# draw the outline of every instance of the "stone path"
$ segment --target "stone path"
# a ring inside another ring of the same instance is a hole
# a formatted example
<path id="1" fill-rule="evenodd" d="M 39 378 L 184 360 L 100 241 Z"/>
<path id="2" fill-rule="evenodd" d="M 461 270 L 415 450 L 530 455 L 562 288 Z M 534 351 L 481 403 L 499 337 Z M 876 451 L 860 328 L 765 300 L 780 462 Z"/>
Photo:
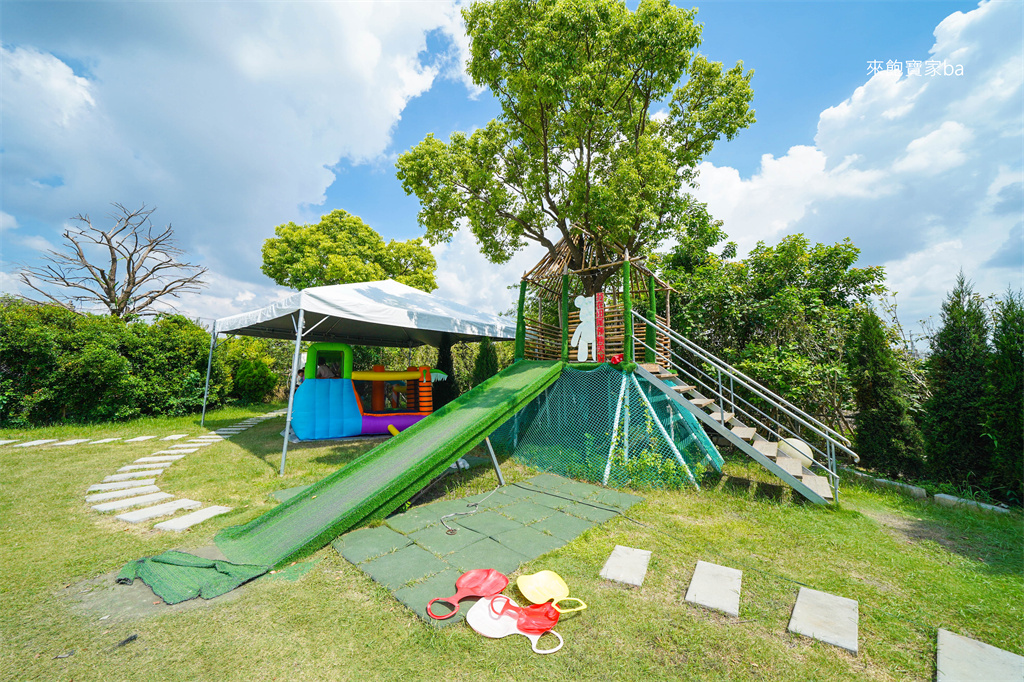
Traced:
<path id="1" fill-rule="evenodd" d="M 937 636 L 936 682 L 1019 682 L 1024 679 L 1024 657 L 939 628 Z"/>
<path id="2" fill-rule="evenodd" d="M 638 587 L 642 586 L 648 567 L 651 555 L 650 551 L 617 545 L 614 549 L 600 572 L 601 578 Z"/>
<path id="3" fill-rule="evenodd" d="M 174 495 L 160 490 L 155 479 L 169 467 L 189 455 L 225 439 L 223 435 L 208 433 L 194 437 L 187 442 L 170 444 L 148 456 L 140 457 L 133 462 L 120 467 L 117 472 L 104 478 L 103 482 L 89 487 L 85 500 L 98 513 L 123 511 L 115 518 L 130 523 L 140 523 L 172 515 L 184 510 L 196 510 L 187 514 L 153 525 L 156 530 L 179 532 L 221 514 L 231 511 L 230 507 L 218 506 L 202 507 L 202 502 L 188 499 L 174 499 Z M 240 433 L 263 421 L 281 415 L 282 410 L 240 422 L 219 432 Z M 126 443 L 136 443 L 154 440 L 165 441 L 177 441 L 187 438 L 189 434 L 172 434 L 164 437 L 153 435 L 140 436 L 122 441 Z M 30 446 L 54 443 L 57 439 L 32 441 L 20 446 Z M 74 439 L 56 445 L 88 444 L 88 439 Z M 120 438 L 106 438 L 92 443 L 113 442 Z"/>
<path id="4" fill-rule="evenodd" d="M 742 572 L 736 569 L 726 567 L 699 560 L 696 567 L 684 600 L 712 609 L 720 611 L 734 617 L 738 617 L 742 578 Z"/>

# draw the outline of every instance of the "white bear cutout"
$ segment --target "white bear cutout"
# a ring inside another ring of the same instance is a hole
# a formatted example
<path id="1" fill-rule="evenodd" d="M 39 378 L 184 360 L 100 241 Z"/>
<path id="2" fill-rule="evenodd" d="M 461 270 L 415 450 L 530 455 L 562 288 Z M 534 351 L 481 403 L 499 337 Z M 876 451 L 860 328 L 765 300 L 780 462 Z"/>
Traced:
<path id="1" fill-rule="evenodd" d="M 580 322 L 573 334 L 570 345 L 577 348 L 577 362 L 585 362 L 590 354 L 590 348 L 594 349 L 594 357 L 596 361 L 596 336 L 595 313 L 595 299 L 591 297 L 585 297 L 581 295 L 575 298 L 574 303 L 579 310 Z"/>

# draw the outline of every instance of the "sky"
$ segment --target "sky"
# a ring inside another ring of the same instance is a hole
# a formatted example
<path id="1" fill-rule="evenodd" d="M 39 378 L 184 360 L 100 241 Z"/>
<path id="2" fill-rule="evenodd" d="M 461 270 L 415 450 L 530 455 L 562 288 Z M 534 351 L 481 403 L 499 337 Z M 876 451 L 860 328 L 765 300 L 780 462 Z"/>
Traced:
<path id="1" fill-rule="evenodd" d="M 431 133 L 444 140 L 454 131 L 470 132 L 499 115 L 495 99 L 470 81 L 463 70 L 468 47 L 457 2 L 49 2 L 2 0 L 0 15 L 0 291 L 29 294 L 15 274 L 61 244 L 61 234 L 79 213 L 106 227 L 112 204 L 155 207 L 154 224 L 169 225 L 190 261 L 208 268 L 206 289 L 174 302 L 187 315 L 207 321 L 267 304 L 288 293 L 260 272 L 262 244 L 282 222 L 312 223 L 339 207 L 361 218 L 388 240 L 422 236 L 417 198 L 406 196 L 394 174 L 396 157 Z M 883 265 L 904 326 L 918 333 L 918 320 L 938 318 L 942 302 L 960 270 L 986 295 L 1024 288 L 1024 4 L 1014 0 L 982 2 L 722 1 L 696 5 L 703 28 L 700 52 L 712 60 L 752 69 L 756 123 L 706 156 L 693 195 L 705 202 L 744 255 L 760 241 L 770 245 L 799 232 L 815 242 L 833 243 L 849 237 L 862 252 L 858 266 Z M 434 245 L 439 295 L 490 312 L 505 312 L 514 302 L 510 288 L 544 253 L 534 245 L 500 266 L 487 263 L 464 228 L 450 242 Z"/>

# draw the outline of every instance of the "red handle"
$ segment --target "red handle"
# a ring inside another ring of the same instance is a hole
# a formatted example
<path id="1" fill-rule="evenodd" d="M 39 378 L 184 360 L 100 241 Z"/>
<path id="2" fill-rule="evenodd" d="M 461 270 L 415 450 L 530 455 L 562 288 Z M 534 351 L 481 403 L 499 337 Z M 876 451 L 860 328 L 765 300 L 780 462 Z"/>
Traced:
<path id="1" fill-rule="evenodd" d="M 432 618 L 440 620 L 451 618 L 453 616 L 459 611 L 459 602 L 453 597 L 451 598 L 435 598 L 428 602 L 426 609 L 427 612 Z M 446 615 L 437 615 L 432 612 L 431 605 L 437 601 L 441 601 L 454 606 L 454 610 L 450 613 Z"/>

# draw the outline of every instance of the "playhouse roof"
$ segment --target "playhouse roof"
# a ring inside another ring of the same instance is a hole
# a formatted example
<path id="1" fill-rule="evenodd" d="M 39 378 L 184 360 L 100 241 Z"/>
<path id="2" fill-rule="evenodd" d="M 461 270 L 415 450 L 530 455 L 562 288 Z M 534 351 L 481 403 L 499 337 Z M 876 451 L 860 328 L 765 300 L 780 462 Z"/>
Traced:
<path id="1" fill-rule="evenodd" d="M 391 280 L 307 288 L 263 308 L 216 320 L 215 332 L 278 339 L 295 339 L 298 310 L 304 310 L 304 340 L 341 342 L 363 345 L 399 347 L 440 344 L 442 333 L 449 333 L 452 341 L 477 341 L 485 337 L 500 340 L 515 338 L 515 326 L 489 313 L 483 313 L 463 305 Z"/>

